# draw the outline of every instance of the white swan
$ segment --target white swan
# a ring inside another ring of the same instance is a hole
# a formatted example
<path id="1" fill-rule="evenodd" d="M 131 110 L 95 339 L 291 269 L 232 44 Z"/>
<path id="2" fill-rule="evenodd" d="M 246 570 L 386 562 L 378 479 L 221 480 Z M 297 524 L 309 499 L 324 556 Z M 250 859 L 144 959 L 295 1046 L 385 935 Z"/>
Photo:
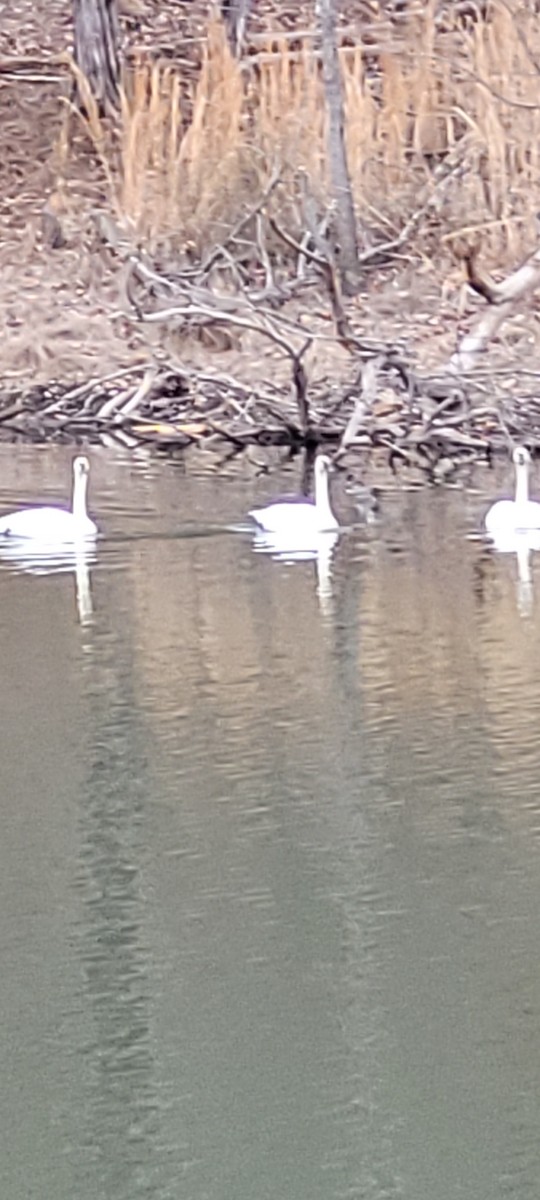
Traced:
<path id="1" fill-rule="evenodd" d="M 72 511 L 51 506 L 29 508 L 10 513 L 0 518 L 0 539 L 29 539 L 50 546 L 79 543 L 85 539 L 95 538 L 98 532 L 97 527 L 87 515 L 86 504 L 86 496 L 89 471 L 89 462 L 85 456 L 77 456 L 73 463 L 73 490 Z"/>
<path id="2" fill-rule="evenodd" d="M 491 506 L 485 517 L 485 526 L 488 533 L 495 540 L 510 534 L 521 531 L 540 529 L 540 503 L 529 500 L 528 476 L 531 459 L 530 455 L 525 447 L 519 446 L 514 449 L 513 456 L 516 477 L 515 500 L 500 500 Z"/>
<path id="3" fill-rule="evenodd" d="M 300 550 L 307 539 L 311 539 L 315 534 L 337 530 L 339 524 L 331 508 L 328 480 L 330 461 L 327 456 L 319 456 L 315 462 L 315 495 L 314 499 L 301 495 L 286 495 L 277 498 L 266 507 L 252 510 L 248 514 L 260 528 L 268 533 L 286 535 L 290 550 L 293 543 L 297 538 Z"/>

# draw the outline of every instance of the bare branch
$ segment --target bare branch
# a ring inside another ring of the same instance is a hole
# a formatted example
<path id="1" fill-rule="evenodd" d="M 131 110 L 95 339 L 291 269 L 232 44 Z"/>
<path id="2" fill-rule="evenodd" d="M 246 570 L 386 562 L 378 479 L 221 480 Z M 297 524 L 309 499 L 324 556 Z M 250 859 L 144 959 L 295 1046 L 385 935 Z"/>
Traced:
<path id="1" fill-rule="evenodd" d="M 380 355 L 373 358 L 362 366 L 360 375 L 361 383 L 360 389 L 356 399 L 354 410 L 344 431 L 339 448 L 338 455 L 343 454 L 356 437 L 360 427 L 368 413 L 372 409 L 376 398 L 377 382 L 379 370 L 385 359 L 385 355 Z"/>
<path id="2" fill-rule="evenodd" d="M 469 254 L 467 261 L 470 285 L 489 302 L 490 306 L 487 312 L 483 314 L 473 331 L 465 336 L 450 360 L 449 369 L 454 372 L 468 371 L 474 368 L 478 359 L 505 320 L 514 313 L 516 302 L 533 293 L 540 284 L 540 250 L 538 250 L 520 267 L 502 283 L 496 284 L 477 268 L 475 254 Z"/>

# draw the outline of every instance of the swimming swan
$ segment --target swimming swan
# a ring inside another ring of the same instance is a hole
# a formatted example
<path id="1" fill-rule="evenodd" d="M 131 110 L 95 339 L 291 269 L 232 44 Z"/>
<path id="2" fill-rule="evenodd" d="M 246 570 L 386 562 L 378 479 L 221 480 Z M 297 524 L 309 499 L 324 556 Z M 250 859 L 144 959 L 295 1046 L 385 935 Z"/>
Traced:
<path id="1" fill-rule="evenodd" d="M 248 514 L 263 531 L 276 534 L 285 534 L 289 543 L 296 538 L 301 539 L 301 545 L 315 534 L 338 529 L 339 525 L 330 505 L 328 478 L 331 460 L 325 456 L 318 456 L 315 462 L 314 476 L 315 480 L 315 495 L 314 500 L 302 495 L 287 495 L 278 497 L 266 507 L 252 510 Z"/>
<path id="2" fill-rule="evenodd" d="M 514 449 L 513 458 L 516 476 L 515 500 L 500 500 L 491 506 L 485 517 L 485 526 L 488 533 L 493 539 L 499 539 L 501 535 L 506 535 L 516 532 L 536 529 L 540 529 L 540 503 L 529 500 L 528 478 L 531 459 L 530 454 L 524 446 L 519 446 Z"/>
<path id="3" fill-rule="evenodd" d="M 87 515 L 86 504 L 86 495 L 89 470 L 89 462 L 85 456 L 77 456 L 73 463 L 73 488 L 72 511 L 52 506 L 28 508 L 8 514 L 0 518 L 0 539 L 30 539 L 51 545 L 57 544 L 78 543 L 85 539 L 94 538 L 98 532 L 97 527 Z"/>

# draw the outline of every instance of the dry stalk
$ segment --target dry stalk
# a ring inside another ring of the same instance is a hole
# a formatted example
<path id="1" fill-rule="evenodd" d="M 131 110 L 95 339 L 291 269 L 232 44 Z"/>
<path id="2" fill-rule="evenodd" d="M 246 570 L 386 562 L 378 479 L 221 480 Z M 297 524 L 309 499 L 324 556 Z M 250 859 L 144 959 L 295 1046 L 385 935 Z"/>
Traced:
<path id="1" fill-rule="evenodd" d="M 327 211 L 328 193 L 321 66 L 310 30 L 298 35 L 293 51 L 287 34 L 269 39 L 258 55 L 239 64 L 233 56 L 220 23 L 209 22 L 199 78 L 189 92 L 174 68 L 139 58 L 124 76 L 119 127 L 103 119 L 77 66 L 71 64 L 86 111 L 81 120 L 102 166 L 111 204 L 123 223 L 142 244 L 188 262 L 209 256 L 221 245 L 238 258 L 242 252 L 229 238 L 240 218 L 243 245 L 257 254 L 256 222 L 243 215 L 263 211 L 278 223 L 280 253 L 286 253 L 286 237 L 301 246 L 307 230 L 300 176 L 306 179 L 320 215 Z M 467 31 L 448 22 L 441 33 L 434 0 L 406 19 L 398 41 L 381 22 L 378 52 L 370 57 L 362 43 L 339 50 L 345 98 L 347 148 L 356 209 L 363 224 L 376 218 L 379 231 L 396 229 L 396 239 L 386 236 L 387 252 L 394 252 L 418 207 L 418 190 L 438 187 L 434 171 L 466 145 L 470 169 L 439 194 L 429 213 L 431 229 L 442 238 L 473 223 L 484 228 L 483 256 L 500 262 L 524 252 L 534 233 L 534 196 L 540 188 L 540 110 L 535 62 L 540 61 L 540 29 L 533 13 L 523 8 L 517 20 L 512 0 L 500 0 Z M 378 247 L 365 242 L 363 265 L 374 262 Z M 274 246 L 260 238 L 260 247 L 272 261 Z M 417 237 L 428 223 L 423 219 L 412 224 Z M 277 173 L 281 186 L 271 186 Z"/>

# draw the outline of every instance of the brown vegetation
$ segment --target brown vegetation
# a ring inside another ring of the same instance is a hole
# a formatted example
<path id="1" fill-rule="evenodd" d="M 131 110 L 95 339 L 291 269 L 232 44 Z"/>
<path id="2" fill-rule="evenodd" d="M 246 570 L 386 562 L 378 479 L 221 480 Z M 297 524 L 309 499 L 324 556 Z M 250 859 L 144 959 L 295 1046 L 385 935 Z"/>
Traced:
<path id="1" fill-rule="evenodd" d="M 340 442 L 347 427 L 349 447 L 384 445 L 403 462 L 424 462 L 443 477 L 458 459 L 519 435 L 536 444 L 537 325 L 533 311 L 523 314 L 523 294 L 505 310 L 504 342 L 493 340 L 500 318 L 467 361 L 455 353 L 474 318 L 464 308 L 501 302 L 478 283 L 483 267 L 507 273 L 536 251 L 540 141 L 540 32 L 533 6 L 522 0 L 491 0 L 485 5 L 413 5 L 398 19 L 382 7 L 343 6 L 340 46 L 348 160 L 358 227 L 361 288 L 351 300 L 340 296 L 326 150 L 324 93 L 312 5 L 299 5 L 295 29 L 261 4 L 242 58 L 235 60 L 219 21 L 193 0 L 178 31 L 178 6 L 139 0 L 124 19 L 124 72 L 119 113 L 105 116 L 70 57 L 65 5 L 21 1 L 12 15 L 13 42 L 0 66 L 0 167 L 4 405 L 2 427 L 47 436 L 99 432 L 106 424 L 127 439 L 146 437 L 170 446 L 213 442 L 218 432 L 235 449 L 252 440 Z M 47 10 L 49 44 L 29 38 L 30 23 Z M 74 71 L 85 106 L 80 113 L 69 99 Z M 362 387 L 364 365 L 376 357 L 378 376 Z M 466 270 L 482 301 L 465 291 Z"/>

